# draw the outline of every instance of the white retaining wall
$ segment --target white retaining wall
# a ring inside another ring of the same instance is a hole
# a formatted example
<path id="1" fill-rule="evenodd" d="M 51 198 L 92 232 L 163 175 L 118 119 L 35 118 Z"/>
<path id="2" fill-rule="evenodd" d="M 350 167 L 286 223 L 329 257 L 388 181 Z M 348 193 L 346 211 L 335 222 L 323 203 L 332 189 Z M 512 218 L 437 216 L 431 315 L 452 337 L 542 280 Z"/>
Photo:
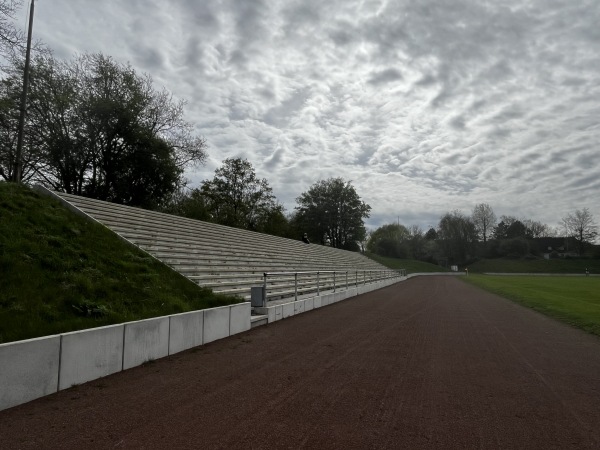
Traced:
<path id="1" fill-rule="evenodd" d="M 0 345 L 0 411 L 73 386 L 140 365 L 149 361 L 251 329 L 251 303 L 245 303 L 150 319 L 15 342 Z"/>
<path id="2" fill-rule="evenodd" d="M 0 410 L 16 405 L 56 392 L 58 388 L 60 345 L 60 336 L 50 336 L 41 338 L 22 341 L 0 345 Z"/>
<path id="3" fill-rule="evenodd" d="M 239 304 L 91 329 L 0 345 L 0 411 L 67 388 L 140 365 L 150 360 L 156 359 L 249 330 L 251 326 L 251 307 L 249 301 Z M 385 280 L 333 292 L 323 293 L 319 296 L 303 299 L 265 308 L 256 308 L 257 312 L 265 315 L 270 323 L 321 307 L 402 281 L 406 277 Z"/>
<path id="4" fill-rule="evenodd" d="M 117 325 L 67 333 L 56 338 L 61 338 L 61 362 L 59 370 L 59 381 L 58 390 L 60 390 L 121 371 L 123 366 L 123 343 L 125 324 Z"/>

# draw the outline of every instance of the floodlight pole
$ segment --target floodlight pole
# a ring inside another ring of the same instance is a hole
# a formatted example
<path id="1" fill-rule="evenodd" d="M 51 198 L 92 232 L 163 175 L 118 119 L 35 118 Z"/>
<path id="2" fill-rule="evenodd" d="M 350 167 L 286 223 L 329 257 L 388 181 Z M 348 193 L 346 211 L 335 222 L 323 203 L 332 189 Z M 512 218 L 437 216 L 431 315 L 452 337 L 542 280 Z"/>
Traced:
<path id="1" fill-rule="evenodd" d="M 17 146 L 15 160 L 13 179 L 14 182 L 20 182 L 22 178 L 22 152 L 24 128 L 29 80 L 29 71 L 33 22 L 34 12 L 34 0 L 31 0 L 29 19 L 29 23 L 27 43 L 23 82 L 23 89 L 21 97 L 20 112 L 18 128 Z"/>

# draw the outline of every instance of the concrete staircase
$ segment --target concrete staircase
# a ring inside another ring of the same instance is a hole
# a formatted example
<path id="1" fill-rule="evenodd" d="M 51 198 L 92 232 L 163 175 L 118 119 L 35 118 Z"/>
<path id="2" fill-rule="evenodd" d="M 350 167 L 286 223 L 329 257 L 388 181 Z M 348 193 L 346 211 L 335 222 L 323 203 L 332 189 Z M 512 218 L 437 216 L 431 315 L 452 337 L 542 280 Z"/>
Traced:
<path id="1" fill-rule="evenodd" d="M 387 268 L 358 253 L 293 240 L 121 205 L 62 193 L 53 193 L 72 209 L 89 216 L 200 285 L 225 294 L 237 295 L 249 300 L 252 286 L 262 286 L 264 272 L 337 271 L 337 287 L 349 279 L 349 283 L 369 279 L 371 271 L 381 271 Z M 269 298 L 278 298 L 295 294 L 294 276 L 278 277 L 267 289 Z M 305 293 L 315 289 L 308 286 L 314 285 L 316 274 L 300 275 L 297 291 Z M 333 273 L 321 274 L 320 279 L 321 285 L 333 287 Z"/>

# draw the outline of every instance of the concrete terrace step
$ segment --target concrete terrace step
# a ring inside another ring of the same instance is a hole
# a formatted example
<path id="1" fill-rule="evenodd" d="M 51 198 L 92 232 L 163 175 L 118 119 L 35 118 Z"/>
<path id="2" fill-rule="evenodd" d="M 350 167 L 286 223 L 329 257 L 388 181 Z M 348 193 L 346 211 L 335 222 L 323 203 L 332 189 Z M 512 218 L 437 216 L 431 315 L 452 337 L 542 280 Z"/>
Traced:
<path id="1" fill-rule="evenodd" d="M 251 233 L 256 236 L 260 236 L 263 238 L 267 237 L 267 243 L 269 238 L 273 238 L 285 241 L 294 244 L 294 250 L 302 249 L 304 250 L 316 248 L 318 246 L 306 246 L 305 244 L 301 243 L 291 240 L 282 238 L 278 238 L 266 235 L 262 235 L 259 233 L 255 233 L 249 232 L 245 230 L 240 230 L 227 227 L 222 227 L 229 230 L 227 231 L 237 233 L 241 232 L 246 233 Z M 160 223 L 156 222 L 151 222 L 149 225 L 151 226 L 150 233 L 156 238 L 158 238 L 160 234 Z M 347 252 L 351 259 L 358 261 L 365 262 L 366 259 L 370 263 L 374 262 L 366 258 L 362 255 L 358 255 L 351 252 Z M 137 230 L 142 230 L 142 227 L 139 226 L 142 222 L 138 219 L 130 220 L 130 226 L 132 226 Z M 173 223 L 170 223 L 166 226 L 168 235 L 173 235 Z M 219 239 L 226 235 L 221 231 L 218 235 Z M 122 214 L 116 216 L 121 222 L 123 218 Z M 328 247 L 323 247 L 318 250 L 327 251 Z M 194 234 L 198 237 L 197 229 L 194 229 Z M 152 213 L 157 214 L 161 217 L 166 215 L 159 213 Z M 335 248 L 335 252 L 345 252 L 340 250 L 336 249 Z M 187 225 L 190 220 L 191 219 L 185 219 Z M 205 224 L 203 222 L 194 221 L 192 222 L 199 223 Z M 175 216 L 167 216 L 169 219 Z M 145 213 L 147 212 L 139 209 L 138 211 L 142 211 Z M 279 244 L 278 246 L 279 250 L 281 247 Z M 97 202 L 96 200 L 91 202 Z M 96 213 L 97 215 L 99 216 L 101 215 Z M 202 241 L 206 243 L 206 240 Z M 341 255 L 338 253 L 338 257 Z M 131 228 L 128 231 L 130 232 Z M 206 236 L 203 237 L 206 239 Z M 132 209 L 136 208 L 129 208 Z"/>
<path id="2" fill-rule="evenodd" d="M 221 237 L 226 236 L 222 229 L 226 229 L 228 233 L 251 233 L 254 238 L 263 238 L 266 242 L 270 242 L 274 239 L 293 244 L 297 250 L 298 248 L 309 249 L 314 248 L 318 246 L 306 246 L 305 244 L 291 240 L 247 231 L 228 227 L 223 227 L 215 237 Z M 181 219 L 176 217 L 154 212 L 141 210 L 137 210 L 142 212 L 139 217 L 145 217 L 150 214 L 156 215 L 163 219 L 165 215 L 169 220 L 167 226 L 168 233 L 172 234 L 174 225 L 172 218 Z M 134 229 L 141 229 L 140 225 L 144 222 L 138 218 L 133 220 L 125 218 L 120 214 L 116 215 L 112 215 L 117 221 L 128 221 L 132 224 Z M 329 249 L 338 252 L 346 252 L 353 259 L 359 258 L 363 260 L 368 259 L 361 255 L 337 249 Z M 149 221 L 153 232 L 160 231 L 160 221 Z M 194 221 L 190 219 L 183 219 L 186 226 L 190 225 L 190 221 L 197 225 L 199 223 L 206 224 L 205 222 Z M 93 205 L 99 201 L 84 199 Z M 322 247 L 319 251 L 327 251 L 329 247 Z M 127 208 L 136 210 L 136 208 L 125 207 L 118 205 L 122 208 Z M 99 216 L 102 215 L 96 209 L 95 213 Z M 182 235 L 185 228 L 182 228 Z M 194 228 L 194 232 L 198 231 Z"/>
<path id="3" fill-rule="evenodd" d="M 318 245 L 307 245 L 298 240 L 288 239 L 165 214 L 66 194 L 57 194 L 64 200 L 90 216 L 198 284 L 219 292 L 249 298 L 251 286 L 262 286 L 264 272 L 326 271 L 331 270 L 351 272 L 348 279 L 350 285 L 365 278 L 359 271 L 388 269 L 361 254 Z M 294 278 L 289 276 L 268 279 L 267 296 L 277 298 L 294 295 Z M 315 282 L 317 275 L 298 277 L 298 293 L 305 295 L 316 291 Z M 319 274 L 321 289 L 333 288 L 333 275 Z M 337 274 L 335 284 L 339 286 L 346 283 L 345 276 Z M 358 278 L 354 272 L 359 270 Z"/>

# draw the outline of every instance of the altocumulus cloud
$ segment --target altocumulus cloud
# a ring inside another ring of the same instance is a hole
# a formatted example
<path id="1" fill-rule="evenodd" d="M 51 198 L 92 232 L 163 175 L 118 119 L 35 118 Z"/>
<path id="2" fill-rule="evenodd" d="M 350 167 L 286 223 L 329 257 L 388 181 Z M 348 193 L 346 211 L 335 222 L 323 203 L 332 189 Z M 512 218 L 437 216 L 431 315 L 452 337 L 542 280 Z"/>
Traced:
<path id="1" fill-rule="evenodd" d="M 56 0 L 36 3 L 35 34 L 61 58 L 69 58 L 75 53 L 99 51 L 131 64 L 187 102 L 186 116 L 208 140 L 210 157 L 205 167 L 187 176 L 195 183 L 210 177 L 224 158 L 238 156 L 250 159 L 260 177 L 266 177 L 288 210 L 293 209 L 296 197 L 319 179 L 337 175 L 352 181 L 362 198 L 372 206 L 371 227 L 394 221 L 426 227 L 436 224 L 440 214 L 457 208 L 468 214 L 476 203 L 490 203 L 498 215 L 509 214 L 556 224 L 566 213 L 585 206 L 600 219 L 600 184 L 597 180 L 600 104 L 600 3 L 595 1 L 545 0 L 490 2 L 467 0 L 382 1 L 378 0 L 290 0 L 286 1 L 242 0 L 193 2 Z"/>

